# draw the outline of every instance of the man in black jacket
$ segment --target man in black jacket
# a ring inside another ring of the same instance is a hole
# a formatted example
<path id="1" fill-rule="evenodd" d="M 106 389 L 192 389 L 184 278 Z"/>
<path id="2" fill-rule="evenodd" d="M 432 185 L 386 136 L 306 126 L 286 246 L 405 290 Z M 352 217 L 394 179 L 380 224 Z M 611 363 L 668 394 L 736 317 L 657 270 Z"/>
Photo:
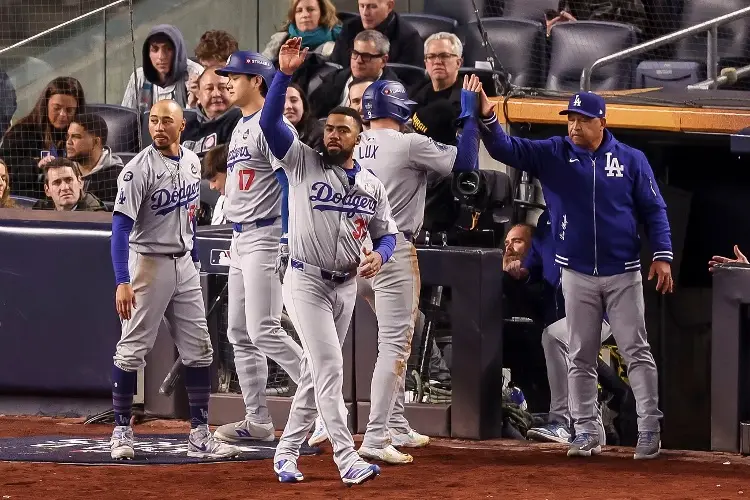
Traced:
<path id="1" fill-rule="evenodd" d="M 312 114 L 316 118 L 326 117 L 330 110 L 338 106 L 349 106 L 348 99 L 349 84 L 354 78 L 378 80 L 383 79 L 388 80 L 399 81 L 397 75 L 386 66 L 389 59 L 390 42 L 381 32 L 373 30 L 365 30 L 356 35 L 354 42 L 354 46 L 345 68 L 326 75 L 321 84 L 309 96 Z"/>
<path id="2" fill-rule="evenodd" d="M 346 22 L 335 44 L 330 61 L 345 67 L 348 66 L 348 62 L 355 37 L 364 30 L 376 30 L 385 35 L 390 42 L 389 60 L 394 63 L 424 66 L 423 57 L 422 40 L 415 28 L 407 22 L 402 20 L 397 13 L 393 12 L 395 0 L 358 0 L 360 16 Z"/>

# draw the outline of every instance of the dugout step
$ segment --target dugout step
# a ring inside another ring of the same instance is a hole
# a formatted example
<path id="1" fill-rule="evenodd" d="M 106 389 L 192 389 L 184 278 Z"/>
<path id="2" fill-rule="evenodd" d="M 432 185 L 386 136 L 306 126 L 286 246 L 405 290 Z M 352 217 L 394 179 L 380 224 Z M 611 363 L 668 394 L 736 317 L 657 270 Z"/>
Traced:
<path id="1" fill-rule="evenodd" d="M 422 434 L 432 437 L 451 437 L 450 424 L 450 404 L 429 404 L 407 403 L 404 405 L 405 411 L 405 416 L 412 428 Z M 357 402 L 357 434 L 364 434 L 366 430 L 368 422 L 370 410 L 370 402 Z"/>
<path id="2" fill-rule="evenodd" d="M 245 406 L 241 394 L 233 394 L 215 393 L 210 395 L 209 408 L 209 425 L 218 426 L 243 420 L 245 416 Z M 292 402 L 292 397 L 283 397 L 269 396 L 267 399 L 267 405 L 275 427 L 276 431 L 283 431 L 288 419 Z M 348 427 L 350 431 L 354 433 L 355 423 L 354 407 L 353 403 L 345 402 L 348 413 Z"/>

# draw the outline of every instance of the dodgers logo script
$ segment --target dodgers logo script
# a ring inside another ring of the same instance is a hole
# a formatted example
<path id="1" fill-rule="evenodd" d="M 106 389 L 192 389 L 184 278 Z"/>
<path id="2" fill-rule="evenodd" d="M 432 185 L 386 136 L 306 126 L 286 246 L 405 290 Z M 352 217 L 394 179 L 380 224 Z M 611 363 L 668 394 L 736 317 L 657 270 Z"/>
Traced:
<path id="1" fill-rule="evenodd" d="M 314 183 L 311 188 L 312 194 L 309 199 L 313 203 L 312 208 L 321 211 L 336 211 L 344 213 L 350 218 L 357 214 L 374 215 L 376 207 L 376 199 L 357 193 L 352 193 L 344 195 L 337 192 L 327 183 L 318 181 Z"/>
<path id="2" fill-rule="evenodd" d="M 172 191 L 165 189 L 158 189 L 151 197 L 152 203 L 150 207 L 157 215 L 165 215 L 170 213 L 181 206 L 187 207 L 192 201 L 196 200 L 199 196 L 200 181 L 189 185 L 184 182 L 180 188 Z"/>
<path id="3" fill-rule="evenodd" d="M 252 155 L 249 150 L 248 146 L 241 146 L 231 150 L 228 154 L 227 163 L 227 167 L 230 172 L 232 171 L 235 164 L 242 161 L 250 160 L 252 159 Z"/>

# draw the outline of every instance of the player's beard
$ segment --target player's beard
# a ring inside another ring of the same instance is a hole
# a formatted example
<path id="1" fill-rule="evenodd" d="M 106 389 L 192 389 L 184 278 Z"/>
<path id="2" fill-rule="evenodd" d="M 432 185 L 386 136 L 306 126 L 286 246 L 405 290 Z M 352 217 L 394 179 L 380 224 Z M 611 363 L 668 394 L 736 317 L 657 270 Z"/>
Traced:
<path id="1" fill-rule="evenodd" d="M 342 165 L 352 156 L 353 152 L 353 148 L 347 150 L 345 149 L 340 149 L 335 153 L 330 151 L 327 146 L 323 147 L 322 155 L 323 159 L 326 164 L 335 165 Z"/>
<path id="2" fill-rule="evenodd" d="M 510 251 L 504 255 L 503 260 L 503 265 L 504 267 L 511 263 L 512 262 L 516 261 L 521 260 L 521 256 L 515 252 L 514 251 Z"/>
<path id="3" fill-rule="evenodd" d="M 68 157 L 69 160 L 74 161 L 80 164 L 87 165 L 91 158 L 91 155 L 87 153 L 83 152 L 82 152 L 75 155 Z"/>

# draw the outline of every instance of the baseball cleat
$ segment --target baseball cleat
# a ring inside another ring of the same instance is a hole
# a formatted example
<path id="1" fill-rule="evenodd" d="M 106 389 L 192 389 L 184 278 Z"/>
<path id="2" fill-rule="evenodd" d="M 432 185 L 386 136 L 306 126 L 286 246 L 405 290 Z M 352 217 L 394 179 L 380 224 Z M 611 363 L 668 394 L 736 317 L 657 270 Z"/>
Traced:
<path id="1" fill-rule="evenodd" d="M 294 483 L 304 481 L 304 476 L 298 469 L 296 463 L 290 460 L 281 460 L 274 464 L 274 471 L 278 478 L 279 482 L 286 483 Z"/>
<path id="2" fill-rule="evenodd" d="M 246 420 L 223 425 L 217 428 L 214 434 L 216 438 L 229 443 L 238 443 L 250 441 L 260 441 L 269 442 L 275 439 L 274 427 L 273 423 L 261 424 Z"/>
<path id="3" fill-rule="evenodd" d="M 398 450 L 392 445 L 389 445 L 384 448 L 374 448 L 362 446 L 359 448 L 358 452 L 363 458 L 382 461 L 389 464 L 404 464 L 413 462 L 413 458 L 410 454 L 403 453 Z"/>
<path id="4" fill-rule="evenodd" d="M 348 486 L 357 485 L 361 484 L 376 477 L 380 474 L 380 467 L 374 464 L 369 464 L 359 459 L 354 465 L 352 465 L 342 477 L 342 481 Z"/>
<path id="5" fill-rule="evenodd" d="M 324 443 L 329 437 L 322 419 L 319 415 L 315 421 L 315 426 L 313 432 L 308 441 L 308 445 L 311 447 Z"/>
<path id="6" fill-rule="evenodd" d="M 577 456 L 584 457 L 589 457 L 593 455 L 597 455 L 601 453 L 601 446 L 598 439 L 598 435 L 586 433 L 582 433 L 577 435 L 571 444 L 567 452 L 567 457 L 573 457 Z"/>
<path id="7" fill-rule="evenodd" d="M 210 432 L 208 425 L 201 425 L 191 430 L 188 440 L 188 447 L 187 456 L 195 458 L 205 458 L 212 459 L 231 458 L 237 456 L 241 453 L 241 449 L 235 446 L 226 444 L 215 438 Z"/>
<path id="8" fill-rule="evenodd" d="M 391 444 L 396 447 L 420 448 L 428 445 L 430 441 L 429 437 L 421 434 L 411 428 L 408 433 L 401 433 L 390 430 L 391 440 Z"/>
<path id="9" fill-rule="evenodd" d="M 565 444 L 570 443 L 571 435 L 567 426 L 557 422 L 552 422 L 543 426 L 529 429 L 527 432 L 527 439 L 548 442 L 553 442 Z"/>
<path id="10" fill-rule="evenodd" d="M 660 432 L 638 432 L 638 438 L 636 448 L 635 447 L 634 459 L 639 460 L 657 458 L 660 454 Z"/>
<path id="11" fill-rule="evenodd" d="M 130 459 L 134 458 L 134 440 L 132 427 L 128 426 L 116 426 L 113 431 L 110 442 L 111 456 L 112 459 Z"/>

